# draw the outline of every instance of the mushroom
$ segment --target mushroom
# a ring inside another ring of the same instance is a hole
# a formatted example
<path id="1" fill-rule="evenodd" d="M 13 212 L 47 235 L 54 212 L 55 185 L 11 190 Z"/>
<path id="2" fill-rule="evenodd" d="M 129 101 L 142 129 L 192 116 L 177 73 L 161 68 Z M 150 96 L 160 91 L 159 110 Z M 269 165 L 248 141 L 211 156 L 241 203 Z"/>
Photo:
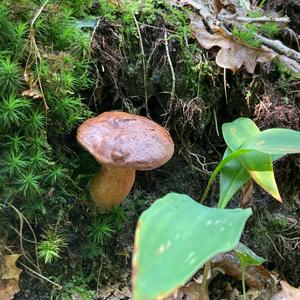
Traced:
<path id="1" fill-rule="evenodd" d="M 77 133 L 77 142 L 93 156 L 102 166 L 100 170 L 91 181 L 89 186 L 91 195 L 97 206 L 105 210 L 109 210 L 114 206 L 120 204 L 126 197 L 129 193 L 134 183 L 136 170 L 149 170 L 157 168 L 166 163 L 172 156 L 174 152 L 174 144 L 169 132 L 158 124 L 148 118 L 123 112 L 111 111 L 113 112 L 105 112 L 96 117 L 88 119 L 79 126 Z"/>

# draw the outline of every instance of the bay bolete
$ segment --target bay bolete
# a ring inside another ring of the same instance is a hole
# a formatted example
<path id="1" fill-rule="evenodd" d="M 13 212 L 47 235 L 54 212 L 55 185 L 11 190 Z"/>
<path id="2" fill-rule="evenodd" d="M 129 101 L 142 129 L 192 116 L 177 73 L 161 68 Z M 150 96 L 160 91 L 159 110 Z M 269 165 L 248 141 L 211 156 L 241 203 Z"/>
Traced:
<path id="1" fill-rule="evenodd" d="M 77 133 L 77 141 L 82 147 L 91 153 L 98 162 L 102 165 L 101 169 L 90 182 L 90 191 L 92 198 L 98 206 L 105 210 L 109 210 L 114 206 L 120 204 L 126 197 L 129 193 L 134 183 L 136 170 L 149 170 L 157 168 L 166 163 L 172 156 L 174 152 L 174 144 L 169 132 L 158 124 L 148 118 L 123 112 L 112 111 L 103 113 L 96 117 L 88 119 L 79 126 Z"/>

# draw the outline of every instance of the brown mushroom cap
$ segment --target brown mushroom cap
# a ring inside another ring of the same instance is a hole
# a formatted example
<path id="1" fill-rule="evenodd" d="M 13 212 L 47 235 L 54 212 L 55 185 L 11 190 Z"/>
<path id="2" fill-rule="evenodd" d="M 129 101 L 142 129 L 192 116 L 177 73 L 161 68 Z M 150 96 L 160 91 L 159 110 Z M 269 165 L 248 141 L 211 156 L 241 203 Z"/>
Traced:
<path id="1" fill-rule="evenodd" d="M 123 112 L 112 111 L 103 113 L 96 117 L 89 119 L 82 123 L 78 129 L 77 136 L 77 140 L 79 144 L 93 155 L 99 163 L 109 166 L 132 168 L 139 170 L 148 170 L 157 168 L 164 164 L 172 157 L 174 150 L 174 143 L 167 130 L 149 119 L 144 117 Z"/>

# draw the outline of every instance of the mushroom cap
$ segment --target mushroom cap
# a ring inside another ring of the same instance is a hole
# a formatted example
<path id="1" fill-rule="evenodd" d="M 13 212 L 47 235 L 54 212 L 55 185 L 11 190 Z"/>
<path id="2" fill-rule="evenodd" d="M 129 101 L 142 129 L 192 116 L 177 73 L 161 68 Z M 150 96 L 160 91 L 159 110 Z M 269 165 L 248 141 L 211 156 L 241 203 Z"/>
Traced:
<path id="1" fill-rule="evenodd" d="M 105 112 L 96 117 L 88 119 L 79 126 L 77 133 L 77 140 L 80 145 L 92 154 L 99 163 L 109 166 L 133 168 L 139 170 L 148 170 L 157 168 L 166 163 L 172 156 L 174 152 L 174 144 L 169 132 L 158 124 L 148 118 L 123 112 L 111 111 L 113 112 Z"/>

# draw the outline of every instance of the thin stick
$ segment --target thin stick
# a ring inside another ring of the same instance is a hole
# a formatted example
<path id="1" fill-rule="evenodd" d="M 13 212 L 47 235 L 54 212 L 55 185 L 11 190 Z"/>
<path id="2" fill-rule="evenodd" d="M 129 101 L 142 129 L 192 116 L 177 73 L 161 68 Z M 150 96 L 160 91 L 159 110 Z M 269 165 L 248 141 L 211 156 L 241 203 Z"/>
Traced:
<path id="1" fill-rule="evenodd" d="M 175 99 L 176 81 L 175 72 L 172 63 L 169 51 L 168 42 L 167 33 L 165 30 L 164 35 L 164 36 L 166 52 L 167 57 L 171 72 L 172 78 L 172 86 L 170 99 L 171 101 L 171 106 Z"/>
<path id="2" fill-rule="evenodd" d="M 26 81 L 29 80 L 27 71 L 30 67 L 29 65 L 29 61 L 33 52 L 34 52 L 34 60 L 36 64 L 37 65 L 38 65 L 38 61 L 41 61 L 41 56 L 35 40 L 35 37 L 34 24 L 37 19 L 49 1 L 50 0 L 46 0 L 36 13 L 33 18 L 30 24 L 29 35 L 28 37 L 30 42 L 30 48 L 29 53 L 25 67 L 24 77 Z M 49 108 L 45 99 L 45 97 L 43 91 L 42 85 L 39 74 L 38 75 L 38 82 L 39 88 L 40 90 L 46 111 L 46 113 Z"/>
<path id="3" fill-rule="evenodd" d="M 51 283 L 51 284 L 56 286 L 60 289 L 61 289 L 64 287 L 54 282 L 48 278 L 37 272 L 33 270 L 29 267 L 20 262 L 18 263 L 21 265 L 32 273 L 38 277 L 39 277 L 48 282 Z"/>
<path id="4" fill-rule="evenodd" d="M 31 22 L 30 27 L 34 27 L 33 26 L 36 20 L 39 16 L 49 1 L 50 0 L 46 0 L 37 12 L 33 18 Z"/>
<path id="5" fill-rule="evenodd" d="M 285 23 L 285 24 L 290 22 L 290 18 L 286 16 L 284 17 L 270 17 L 264 16 L 255 18 L 239 17 L 235 15 L 231 16 L 227 16 L 223 15 L 222 16 L 218 16 L 219 19 L 224 19 L 236 21 L 244 23 L 264 23 L 268 22 Z"/>
<path id="6" fill-rule="evenodd" d="M 148 104 L 148 90 L 147 77 L 146 68 L 145 57 L 145 53 L 143 44 L 142 37 L 139 26 L 138 22 L 134 14 L 132 14 L 137 30 L 139 38 L 140 47 L 142 56 L 143 73 L 144 83 L 144 89 L 145 107 L 147 116 L 149 115 Z"/>
<path id="7" fill-rule="evenodd" d="M 37 251 L 38 253 L 37 245 L 37 241 L 36 236 L 33 229 L 30 224 L 26 217 L 14 206 L 15 205 L 10 204 L 9 205 L 17 214 L 19 218 L 20 222 L 19 232 L 18 232 L 20 239 L 20 246 L 24 256 L 30 264 L 31 263 L 40 273 L 41 271 L 40 267 L 39 265 Z M 24 249 L 23 245 L 23 241 L 22 234 L 23 231 L 24 219 L 27 224 L 29 228 L 32 233 L 35 243 L 35 244 L 36 264 L 36 266 L 27 255 Z"/>
<path id="8" fill-rule="evenodd" d="M 217 135 L 218 136 L 220 136 L 218 128 L 218 123 L 217 116 L 215 108 L 213 110 L 214 119 L 215 123 L 215 127 Z"/>
<path id="9" fill-rule="evenodd" d="M 164 27 L 158 27 L 143 23 L 138 21 L 138 25 L 139 24 L 143 26 L 158 30 L 165 31 L 176 34 L 178 34 L 178 32 L 168 29 Z"/>

